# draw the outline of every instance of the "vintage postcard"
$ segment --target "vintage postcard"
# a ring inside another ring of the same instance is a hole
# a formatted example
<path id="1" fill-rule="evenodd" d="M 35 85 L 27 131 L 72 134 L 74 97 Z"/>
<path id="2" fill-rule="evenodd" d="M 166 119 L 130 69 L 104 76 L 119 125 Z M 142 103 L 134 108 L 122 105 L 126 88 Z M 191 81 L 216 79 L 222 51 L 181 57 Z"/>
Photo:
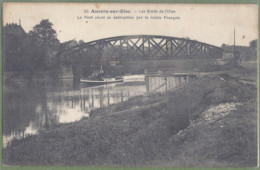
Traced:
<path id="1" fill-rule="evenodd" d="M 257 73 L 258 61 L 258 5 L 250 4 L 170 4 L 114 3 L 30 3 L 8 2 L 3 4 L 2 28 L 3 32 L 3 136 L 3 165 L 8 166 L 64 166 L 179 167 L 258 167 L 258 77 Z"/>

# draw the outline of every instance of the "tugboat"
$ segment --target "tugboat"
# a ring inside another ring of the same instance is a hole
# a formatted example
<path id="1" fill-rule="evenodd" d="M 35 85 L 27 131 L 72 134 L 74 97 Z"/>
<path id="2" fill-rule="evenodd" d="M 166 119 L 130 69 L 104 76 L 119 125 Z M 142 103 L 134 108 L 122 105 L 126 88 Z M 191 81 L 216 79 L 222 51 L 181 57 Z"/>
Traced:
<path id="1" fill-rule="evenodd" d="M 105 84 L 114 83 L 123 82 L 123 78 L 119 77 L 105 77 L 104 75 L 104 71 L 102 70 L 102 66 L 101 64 L 101 68 L 100 70 L 96 70 L 91 74 L 93 75 L 86 77 L 88 78 L 81 78 L 80 81 L 81 83 L 85 83 L 85 84 L 93 86 L 97 85 L 101 85 Z"/>

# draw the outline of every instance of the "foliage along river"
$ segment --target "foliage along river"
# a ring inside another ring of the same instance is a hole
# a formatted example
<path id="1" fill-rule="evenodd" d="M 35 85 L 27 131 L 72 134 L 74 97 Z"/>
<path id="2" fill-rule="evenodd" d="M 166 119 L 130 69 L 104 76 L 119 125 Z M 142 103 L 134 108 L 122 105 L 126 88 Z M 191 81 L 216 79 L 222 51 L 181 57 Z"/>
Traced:
<path id="1" fill-rule="evenodd" d="M 138 95 L 142 95 L 147 92 L 151 92 L 154 90 L 157 92 L 163 92 L 186 82 L 187 80 L 183 78 L 168 77 L 168 82 L 166 78 L 158 77 L 152 77 L 144 79 L 144 75 L 142 79 L 137 81 L 136 80 L 120 83 L 98 86 L 88 87 L 85 85 L 77 83 L 75 84 L 72 79 L 63 79 L 60 84 L 55 86 L 51 85 L 39 86 L 40 85 L 28 86 L 20 86 L 9 84 L 4 84 L 3 97 L 4 97 L 3 104 L 3 143 L 4 148 L 10 140 L 15 137 L 18 138 L 24 137 L 31 134 L 37 134 L 41 130 L 48 128 L 55 124 L 73 122 L 79 120 L 83 117 L 87 117 L 90 111 L 93 109 L 106 106 L 128 100 L 130 98 Z M 162 85 L 167 81 L 167 87 Z"/>

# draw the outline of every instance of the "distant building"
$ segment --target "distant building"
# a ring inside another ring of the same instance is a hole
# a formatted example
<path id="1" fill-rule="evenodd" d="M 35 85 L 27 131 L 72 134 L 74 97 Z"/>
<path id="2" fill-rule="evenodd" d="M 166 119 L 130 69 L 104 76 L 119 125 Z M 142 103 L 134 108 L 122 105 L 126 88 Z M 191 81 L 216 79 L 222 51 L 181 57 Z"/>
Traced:
<path id="1" fill-rule="evenodd" d="M 248 46 L 235 46 L 235 57 L 240 58 L 238 59 L 246 61 L 251 60 L 256 60 L 257 58 L 257 51 L 254 49 Z M 223 55 L 223 59 L 230 59 L 234 58 L 234 47 L 232 44 L 231 46 L 223 44 L 222 47 L 224 51 Z"/>
<path id="2" fill-rule="evenodd" d="M 22 28 L 20 24 L 13 23 L 9 24 L 8 22 L 3 28 L 3 69 L 6 71 L 21 71 L 22 69 L 21 63 L 22 61 L 21 54 L 21 50 L 24 43 L 25 38 L 26 40 L 27 35 L 23 28 Z"/>
<path id="3" fill-rule="evenodd" d="M 5 36 L 12 35 L 20 37 L 26 36 L 26 33 L 20 24 L 19 25 L 16 23 L 7 23 L 6 26 L 3 27 L 3 35 Z"/>

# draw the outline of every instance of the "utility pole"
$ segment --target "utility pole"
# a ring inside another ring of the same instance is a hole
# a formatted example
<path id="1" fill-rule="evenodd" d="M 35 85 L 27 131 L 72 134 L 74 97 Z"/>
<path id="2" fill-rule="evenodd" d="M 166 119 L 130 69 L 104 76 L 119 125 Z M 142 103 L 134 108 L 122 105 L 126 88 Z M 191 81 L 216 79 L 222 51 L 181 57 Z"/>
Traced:
<path id="1" fill-rule="evenodd" d="M 235 57 L 235 27 L 234 29 L 234 59 Z"/>
<path id="2" fill-rule="evenodd" d="M 237 65 L 238 64 L 238 60 L 239 60 L 237 55 L 236 54 L 236 50 L 235 37 L 235 27 L 234 29 L 234 55 L 233 53 L 234 57 L 234 65 Z"/>

